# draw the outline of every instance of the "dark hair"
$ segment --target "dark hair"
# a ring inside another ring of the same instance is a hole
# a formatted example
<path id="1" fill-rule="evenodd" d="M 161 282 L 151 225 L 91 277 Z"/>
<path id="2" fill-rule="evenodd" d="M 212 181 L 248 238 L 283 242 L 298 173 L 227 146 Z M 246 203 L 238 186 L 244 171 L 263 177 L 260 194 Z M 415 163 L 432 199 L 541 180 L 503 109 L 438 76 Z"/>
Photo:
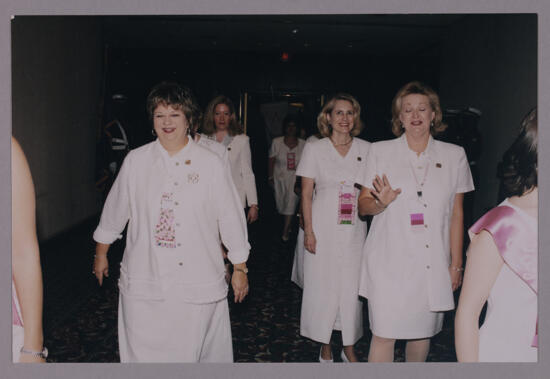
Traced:
<path id="1" fill-rule="evenodd" d="M 290 123 L 294 123 L 296 127 L 296 136 L 298 136 L 301 128 L 301 118 L 296 114 L 292 114 L 288 113 L 285 117 L 282 122 L 282 129 L 283 135 L 286 135 L 287 128 Z"/>
<path id="2" fill-rule="evenodd" d="M 538 130 L 537 109 L 533 108 L 524 118 L 521 123 L 520 133 L 509 149 L 504 154 L 503 159 L 498 168 L 498 176 L 501 180 L 502 189 L 502 195 L 506 197 L 515 196 L 520 196 L 531 190 L 537 186 L 537 150 Z"/>
<path id="3" fill-rule="evenodd" d="M 168 82 L 164 81 L 154 86 L 147 97 L 146 105 L 149 118 L 152 119 L 155 109 L 160 105 L 171 106 L 175 109 L 181 109 L 188 121 L 191 135 L 193 135 L 197 128 L 201 118 L 201 112 L 197 102 L 193 94 L 189 88 L 174 82 Z"/>
<path id="4" fill-rule="evenodd" d="M 212 135 L 216 132 L 216 128 L 214 120 L 214 115 L 216 106 L 220 104 L 224 104 L 229 108 L 231 116 L 230 117 L 230 122 L 228 128 L 228 135 L 233 136 L 243 133 L 242 128 L 237 119 L 235 113 L 235 108 L 232 101 L 228 97 L 223 95 L 219 95 L 212 100 L 210 102 L 207 106 L 203 121 L 201 130 L 204 134 L 208 135 Z"/>
<path id="5" fill-rule="evenodd" d="M 418 81 L 413 81 L 408 83 L 399 89 L 392 102 L 392 131 L 394 135 L 398 137 L 402 135 L 404 131 L 402 124 L 399 118 L 401 112 L 402 102 L 402 98 L 411 94 L 418 94 L 427 96 L 429 100 L 430 106 L 435 114 L 435 117 L 431 126 L 430 131 L 432 136 L 436 135 L 446 129 L 447 125 L 442 122 L 442 112 L 438 95 L 430 86 Z"/>

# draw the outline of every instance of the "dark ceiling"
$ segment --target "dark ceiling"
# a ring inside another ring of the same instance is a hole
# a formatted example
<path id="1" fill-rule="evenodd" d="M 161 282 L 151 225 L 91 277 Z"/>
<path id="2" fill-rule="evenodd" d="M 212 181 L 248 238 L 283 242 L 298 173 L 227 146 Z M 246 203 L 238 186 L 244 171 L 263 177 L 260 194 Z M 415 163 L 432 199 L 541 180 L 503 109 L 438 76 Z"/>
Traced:
<path id="1" fill-rule="evenodd" d="M 448 27 L 464 16 L 448 14 L 401 14 L 381 15 L 299 15 L 231 16 L 109 16 L 104 19 L 104 40 L 112 48 L 164 48 L 187 49 L 191 51 L 219 51 L 248 52 L 253 51 L 268 53 L 287 51 L 291 53 L 363 53 L 376 56 L 385 55 L 420 55 L 431 52 L 444 37 Z"/>

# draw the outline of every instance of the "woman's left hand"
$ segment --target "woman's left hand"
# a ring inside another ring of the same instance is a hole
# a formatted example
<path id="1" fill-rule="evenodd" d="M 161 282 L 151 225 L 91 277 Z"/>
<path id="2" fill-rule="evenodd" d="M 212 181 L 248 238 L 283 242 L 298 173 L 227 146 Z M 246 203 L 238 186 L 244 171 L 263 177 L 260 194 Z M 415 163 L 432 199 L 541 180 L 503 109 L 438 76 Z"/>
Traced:
<path id="1" fill-rule="evenodd" d="M 258 218 L 258 207 L 255 205 L 251 205 L 248 211 L 247 220 L 249 224 L 255 222 Z"/>
<path id="2" fill-rule="evenodd" d="M 234 294 L 234 302 L 238 303 L 242 302 L 248 293 L 249 289 L 248 278 L 244 272 L 235 270 L 232 276 L 231 282 Z"/>
<path id="3" fill-rule="evenodd" d="M 461 286 L 462 282 L 462 271 L 458 271 L 454 269 L 451 267 L 449 267 L 449 271 L 451 279 L 452 289 L 453 293 L 455 291 Z"/>

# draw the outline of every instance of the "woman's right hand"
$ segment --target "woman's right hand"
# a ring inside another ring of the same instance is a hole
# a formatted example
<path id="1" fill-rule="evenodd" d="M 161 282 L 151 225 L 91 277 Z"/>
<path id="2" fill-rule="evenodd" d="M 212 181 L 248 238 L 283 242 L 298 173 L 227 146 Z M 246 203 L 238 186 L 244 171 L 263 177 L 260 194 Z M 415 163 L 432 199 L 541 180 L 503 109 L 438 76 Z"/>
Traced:
<path id="1" fill-rule="evenodd" d="M 304 245 L 306 250 L 311 253 L 314 254 L 316 253 L 316 240 L 315 236 L 313 232 L 306 232 L 304 236 Z"/>
<path id="2" fill-rule="evenodd" d="M 109 276 L 108 267 L 109 266 L 107 256 L 106 254 L 96 254 L 94 258 L 93 273 L 96 277 L 101 287 L 103 280 L 103 276 L 108 277 Z"/>
<path id="3" fill-rule="evenodd" d="M 39 356 L 31 354 L 24 354 L 22 353 L 20 354 L 19 363 L 45 363 L 46 361 L 45 359 Z"/>
<path id="4" fill-rule="evenodd" d="M 397 198 L 397 197 L 401 192 L 400 188 L 393 190 L 385 174 L 381 178 L 377 175 L 373 181 L 374 191 L 372 191 L 373 196 L 380 202 L 382 206 L 386 207 Z"/>

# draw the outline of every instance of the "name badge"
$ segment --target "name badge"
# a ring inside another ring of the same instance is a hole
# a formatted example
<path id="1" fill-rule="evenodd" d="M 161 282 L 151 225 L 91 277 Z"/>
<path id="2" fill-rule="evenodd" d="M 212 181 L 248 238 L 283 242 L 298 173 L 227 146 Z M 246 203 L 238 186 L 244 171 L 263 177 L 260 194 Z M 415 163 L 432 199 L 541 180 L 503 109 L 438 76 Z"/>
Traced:
<path id="1" fill-rule="evenodd" d="M 411 213 L 410 216 L 410 225 L 412 230 L 416 232 L 423 231 L 424 229 L 424 214 L 422 213 Z"/>
<path id="2" fill-rule="evenodd" d="M 340 182 L 338 198 L 339 199 L 338 210 L 338 220 L 337 224 L 342 225 L 353 225 L 355 220 L 356 208 L 356 201 L 357 197 L 355 188 L 352 182 L 347 181 Z"/>
<path id="3" fill-rule="evenodd" d="M 290 170 L 296 170 L 296 156 L 295 152 L 288 152 L 287 155 L 287 169 Z"/>

